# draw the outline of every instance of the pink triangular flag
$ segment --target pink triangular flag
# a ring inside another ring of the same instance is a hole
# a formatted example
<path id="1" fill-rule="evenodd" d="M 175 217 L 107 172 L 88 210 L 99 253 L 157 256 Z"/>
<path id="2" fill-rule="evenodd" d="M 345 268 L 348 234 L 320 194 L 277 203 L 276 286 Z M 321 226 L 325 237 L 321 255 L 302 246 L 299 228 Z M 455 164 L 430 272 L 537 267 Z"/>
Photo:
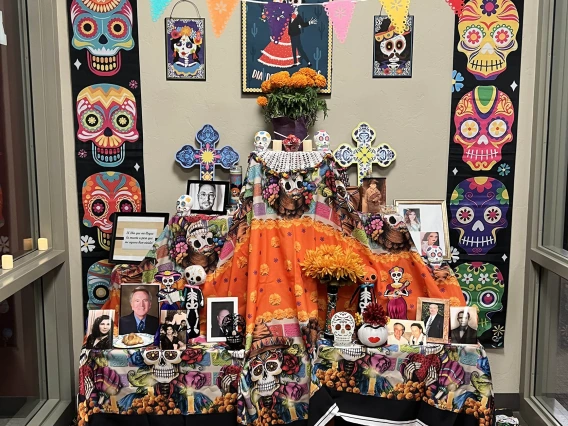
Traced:
<path id="1" fill-rule="evenodd" d="M 345 41 L 354 11 L 355 6 L 355 2 L 351 0 L 334 0 L 334 1 L 325 3 L 325 9 L 329 19 L 334 29 L 338 39 L 342 43 Z"/>

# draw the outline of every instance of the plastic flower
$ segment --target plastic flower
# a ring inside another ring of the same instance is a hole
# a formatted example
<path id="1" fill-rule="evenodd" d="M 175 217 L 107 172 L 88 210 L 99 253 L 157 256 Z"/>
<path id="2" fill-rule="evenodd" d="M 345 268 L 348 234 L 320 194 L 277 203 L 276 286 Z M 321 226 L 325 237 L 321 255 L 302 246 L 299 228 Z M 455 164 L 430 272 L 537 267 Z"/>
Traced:
<path id="1" fill-rule="evenodd" d="M 306 275 L 326 282 L 333 281 L 339 281 L 338 285 L 348 285 L 365 275 L 365 267 L 359 255 L 349 248 L 345 249 L 336 245 L 327 245 L 323 244 L 314 250 L 307 250 L 304 261 L 301 265 Z"/>
<path id="2" fill-rule="evenodd" d="M 364 322 L 373 326 L 379 326 L 383 327 L 388 323 L 386 313 L 384 309 L 381 304 L 375 302 L 368 304 L 363 312 L 363 320 Z"/>
<path id="3" fill-rule="evenodd" d="M 262 107 L 266 107 L 268 104 L 268 98 L 264 96 L 259 96 L 257 99 L 257 104 Z"/>
<path id="4" fill-rule="evenodd" d="M 460 92 L 464 85 L 462 82 L 464 81 L 464 76 L 463 78 L 462 74 L 455 70 L 453 70 L 452 73 L 452 93 L 456 92 Z"/>

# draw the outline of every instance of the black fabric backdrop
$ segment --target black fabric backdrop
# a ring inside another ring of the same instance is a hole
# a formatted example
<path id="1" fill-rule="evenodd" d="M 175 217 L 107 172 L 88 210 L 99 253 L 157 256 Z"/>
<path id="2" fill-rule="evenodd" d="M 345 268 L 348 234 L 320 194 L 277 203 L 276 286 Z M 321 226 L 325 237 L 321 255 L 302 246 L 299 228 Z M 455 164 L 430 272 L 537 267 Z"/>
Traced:
<path id="1" fill-rule="evenodd" d="M 73 47 L 72 40 L 74 36 L 74 26 L 71 20 L 71 8 L 73 1 L 68 0 L 69 20 L 70 62 L 71 72 L 72 94 L 76 163 L 77 187 L 79 210 L 80 236 L 91 236 L 95 242 L 95 249 L 90 252 L 82 252 L 83 300 L 86 306 L 87 298 L 87 289 L 86 278 L 89 267 L 99 260 L 108 258 L 108 252 L 101 247 L 98 241 L 97 228 L 84 226 L 83 219 L 85 213 L 82 203 L 82 187 L 85 179 L 96 173 L 103 172 L 119 172 L 130 176 L 138 181 L 142 193 L 141 210 L 145 212 L 143 146 L 142 113 L 137 14 L 137 5 L 136 0 L 126 0 L 132 7 L 132 36 L 135 46 L 130 50 L 121 50 L 121 65 L 119 70 L 114 76 L 103 76 L 95 75 L 89 68 L 87 58 L 87 49 L 78 50 Z M 135 143 L 123 142 L 126 147 L 125 159 L 120 165 L 113 167 L 105 167 L 98 164 L 92 159 L 92 142 L 83 142 L 77 138 L 77 132 L 79 128 L 76 111 L 76 105 L 77 95 L 85 88 L 92 85 L 102 83 L 118 85 L 129 90 L 134 96 L 136 100 L 137 118 L 136 127 L 139 133 L 139 138 Z M 83 5 L 82 1 L 78 0 L 79 4 Z M 109 209 L 116 208 L 109 205 Z M 83 158 L 85 150 L 87 155 Z M 76 66 L 80 61 L 80 67 Z"/>
<path id="2" fill-rule="evenodd" d="M 486 176 L 500 180 L 507 188 L 510 202 L 507 214 L 508 226 L 497 231 L 496 237 L 497 245 L 485 255 L 469 255 L 458 244 L 459 232 L 450 228 L 450 236 L 451 246 L 459 250 L 459 260 L 453 262 L 452 267 L 456 267 L 464 263 L 481 262 L 493 264 L 500 270 L 504 278 L 505 288 L 502 300 L 503 306 L 502 310 L 493 313 L 491 317 L 491 328 L 478 338 L 484 346 L 498 348 L 504 345 L 504 332 L 499 332 L 499 326 L 505 327 L 509 277 L 512 213 L 513 203 L 516 149 L 517 145 L 517 128 L 519 116 L 519 103 L 523 16 L 524 0 L 513 0 L 519 15 L 519 30 L 516 36 L 518 48 L 507 56 L 507 69 L 499 75 L 492 81 L 478 81 L 467 69 L 467 58 L 465 54 L 457 50 L 460 37 L 458 30 L 458 16 L 455 23 L 453 69 L 461 74 L 464 79 L 463 83 L 464 87 L 458 92 L 454 91 L 452 95 L 450 125 L 450 140 L 448 168 L 447 199 L 448 221 L 451 222 L 452 218 L 450 202 L 454 188 L 461 182 L 468 178 Z M 466 94 L 478 86 L 492 86 L 508 95 L 513 104 L 515 113 L 515 120 L 512 128 L 513 138 L 512 142 L 505 144 L 502 150 L 502 159 L 488 171 L 475 171 L 462 160 L 463 147 L 454 142 L 454 136 L 456 129 L 454 122 L 454 114 L 459 101 Z M 504 162 L 510 166 L 510 173 L 505 176 L 499 175 L 498 168 Z M 517 86 L 514 91 L 511 86 L 514 82 Z M 452 173 L 455 168 L 458 174 Z M 471 305 L 476 301 L 470 301 Z M 497 1 L 502 4 L 502 0 Z"/>

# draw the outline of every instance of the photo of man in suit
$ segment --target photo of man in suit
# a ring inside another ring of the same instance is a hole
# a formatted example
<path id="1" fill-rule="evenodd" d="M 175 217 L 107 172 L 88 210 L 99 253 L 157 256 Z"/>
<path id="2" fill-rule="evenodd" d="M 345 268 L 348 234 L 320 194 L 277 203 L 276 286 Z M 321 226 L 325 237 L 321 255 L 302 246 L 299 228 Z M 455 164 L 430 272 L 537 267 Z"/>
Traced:
<path id="1" fill-rule="evenodd" d="M 477 344 L 477 330 L 469 326 L 470 317 L 470 313 L 465 309 L 460 311 L 459 311 L 457 315 L 458 327 L 451 330 L 451 339 L 452 343 L 465 344 Z"/>
<path id="2" fill-rule="evenodd" d="M 147 286 L 137 286 L 132 291 L 129 298 L 130 307 L 132 311 L 128 314 L 123 316 L 119 319 L 119 333 L 123 335 L 131 333 L 142 333 L 155 335 L 159 326 L 159 322 L 158 318 L 148 313 L 152 306 L 152 295 Z M 127 286 L 123 284 L 123 294 Z"/>
<path id="3" fill-rule="evenodd" d="M 444 319 L 442 315 L 439 314 L 439 306 L 432 302 L 429 306 L 429 317 L 425 320 L 426 330 L 425 332 L 428 337 L 435 338 L 443 338 Z"/>
<path id="4" fill-rule="evenodd" d="M 301 59 L 305 60 L 308 67 L 310 67 L 311 63 L 308 56 L 305 52 L 302 45 L 301 36 L 304 27 L 317 24 L 317 19 L 313 18 L 306 22 L 298 12 L 298 6 L 301 2 L 301 0 L 297 0 L 293 2 L 295 8 L 288 29 L 288 33 L 291 39 L 292 57 L 297 61 L 295 65 L 300 67 L 301 61 L 297 60 L 299 53 Z"/>

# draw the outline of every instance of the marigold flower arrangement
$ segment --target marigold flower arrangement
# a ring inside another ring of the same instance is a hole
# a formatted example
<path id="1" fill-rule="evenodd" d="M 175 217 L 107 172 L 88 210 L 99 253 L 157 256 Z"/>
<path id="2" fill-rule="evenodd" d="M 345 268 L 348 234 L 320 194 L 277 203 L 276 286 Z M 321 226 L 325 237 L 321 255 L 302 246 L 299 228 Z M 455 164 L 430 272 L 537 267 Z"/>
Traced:
<path id="1" fill-rule="evenodd" d="M 301 264 L 306 276 L 318 279 L 322 282 L 332 283 L 339 286 L 348 285 L 365 276 L 365 269 L 364 264 L 359 255 L 349 248 L 345 249 L 336 245 L 322 245 L 313 250 L 307 250 L 305 256 L 304 260 Z"/>
<path id="2" fill-rule="evenodd" d="M 273 118 L 282 117 L 287 117 L 294 120 L 304 118 L 307 127 L 313 126 L 317 119 L 317 112 L 323 111 L 325 119 L 328 109 L 325 99 L 318 99 L 318 90 L 327 87 L 327 81 L 325 77 L 310 68 L 303 68 L 291 75 L 287 71 L 283 71 L 273 74 L 268 81 L 264 81 L 261 85 L 261 89 L 264 95 L 257 98 L 257 102 L 263 109 L 266 120 L 269 121 Z"/>

